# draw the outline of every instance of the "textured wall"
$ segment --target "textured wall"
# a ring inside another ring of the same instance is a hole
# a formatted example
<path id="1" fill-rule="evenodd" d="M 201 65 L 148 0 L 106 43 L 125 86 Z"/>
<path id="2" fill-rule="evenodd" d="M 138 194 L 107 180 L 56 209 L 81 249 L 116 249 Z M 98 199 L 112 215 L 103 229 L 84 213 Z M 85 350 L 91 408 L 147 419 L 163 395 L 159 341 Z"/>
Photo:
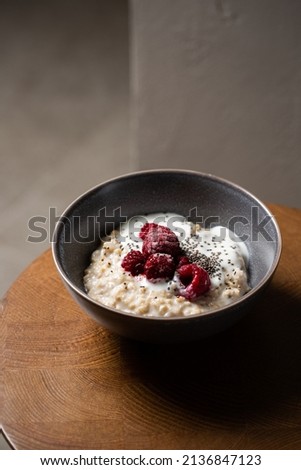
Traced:
<path id="1" fill-rule="evenodd" d="M 301 174 L 300 158 L 301 140 L 301 1 L 295 0 L 132 0 L 132 90 L 134 101 L 134 156 L 133 167 L 140 168 L 169 167 L 188 168 L 213 173 L 230 179 L 244 186 L 266 200 L 296 206 L 301 206 L 300 178 Z"/>

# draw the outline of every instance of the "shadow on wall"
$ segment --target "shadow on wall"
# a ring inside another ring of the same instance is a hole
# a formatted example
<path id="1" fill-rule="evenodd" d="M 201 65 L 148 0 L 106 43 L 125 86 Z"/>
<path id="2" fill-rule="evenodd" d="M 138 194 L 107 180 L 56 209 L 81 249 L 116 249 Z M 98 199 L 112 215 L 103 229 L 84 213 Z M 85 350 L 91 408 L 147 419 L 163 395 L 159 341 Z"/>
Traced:
<path id="1" fill-rule="evenodd" d="M 0 61 L 1 65 L 0 84 L 0 157 L 1 161 L 0 182 L 1 191 L 0 208 L 3 222 L 0 228 L 0 291 L 4 293 L 18 273 L 34 258 L 49 246 L 49 239 L 42 243 L 27 243 L 28 236 L 32 235 L 27 223 L 34 215 L 49 218 L 49 208 L 54 208 L 57 215 L 76 197 L 91 187 L 107 179 L 129 171 L 128 129 L 129 73 L 128 6 L 125 0 L 116 0 L 109 2 L 94 0 L 53 0 L 21 2 L 17 0 L 2 0 L 1 4 L 0 27 Z"/>

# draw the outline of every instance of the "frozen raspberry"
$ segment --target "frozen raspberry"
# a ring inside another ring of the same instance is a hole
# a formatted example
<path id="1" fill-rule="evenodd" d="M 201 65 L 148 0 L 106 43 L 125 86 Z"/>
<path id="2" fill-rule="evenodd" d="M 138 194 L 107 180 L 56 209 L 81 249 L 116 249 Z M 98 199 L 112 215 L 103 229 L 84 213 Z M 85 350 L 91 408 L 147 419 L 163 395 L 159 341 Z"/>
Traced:
<path id="1" fill-rule="evenodd" d="M 139 237 L 143 240 L 150 231 L 152 232 L 156 231 L 159 227 L 161 228 L 159 230 L 163 233 L 170 234 L 170 232 L 173 233 L 169 228 L 155 223 L 145 223 L 141 229 L 140 234 L 139 232 Z"/>
<path id="2" fill-rule="evenodd" d="M 208 291 L 210 287 L 210 279 L 208 273 L 202 268 L 193 263 L 181 266 L 177 271 L 180 280 L 183 285 L 179 290 L 179 294 L 189 300 L 194 300 L 200 296 Z"/>
<path id="3" fill-rule="evenodd" d="M 150 224 L 145 224 L 140 232 L 140 236 L 143 240 L 143 244 L 142 251 L 145 256 L 148 256 L 154 253 L 166 253 L 171 255 L 175 257 L 180 253 L 180 246 L 179 241 L 176 234 L 166 227 L 154 223 Z"/>
<path id="4" fill-rule="evenodd" d="M 187 256 L 181 256 L 178 261 L 177 268 L 177 269 L 181 267 L 182 266 L 189 264 L 190 264 L 190 262 Z"/>
<path id="5" fill-rule="evenodd" d="M 145 259 L 144 255 L 139 251 L 137 250 L 131 250 L 123 259 L 121 265 L 126 271 L 128 271 L 134 276 L 141 274 L 144 271 Z"/>
<path id="6" fill-rule="evenodd" d="M 140 233 L 139 232 L 139 237 L 143 240 L 150 230 L 151 231 L 156 230 L 159 225 L 155 223 L 145 223 L 142 227 Z"/>
<path id="7" fill-rule="evenodd" d="M 148 280 L 153 281 L 160 279 L 168 280 L 172 278 L 174 274 L 175 270 L 175 263 L 173 258 L 171 255 L 162 253 L 155 253 L 150 255 L 145 263 L 144 272 Z"/>

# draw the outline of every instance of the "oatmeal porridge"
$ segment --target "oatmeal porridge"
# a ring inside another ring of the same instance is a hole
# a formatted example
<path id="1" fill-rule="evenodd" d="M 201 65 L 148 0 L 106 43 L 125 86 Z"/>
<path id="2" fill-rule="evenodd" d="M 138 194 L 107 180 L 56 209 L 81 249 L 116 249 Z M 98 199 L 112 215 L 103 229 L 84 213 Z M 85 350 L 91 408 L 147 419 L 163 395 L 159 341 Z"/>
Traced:
<path id="1" fill-rule="evenodd" d="M 91 298 L 110 307 L 144 316 L 169 317 L 194 315 L 227 305 L 243 295 L 249 290 L 247 273 L 248 261 L 248 252 L 245 244 L 240 240 L 226 227 L 218 226 L 209 229 L 205 229 L 179 215 L 170 213 L 145 215 L 134 217 L 111 234 L 92 255 L 91 262 L 84 273 L 84 283 L 86 291 Z"/>

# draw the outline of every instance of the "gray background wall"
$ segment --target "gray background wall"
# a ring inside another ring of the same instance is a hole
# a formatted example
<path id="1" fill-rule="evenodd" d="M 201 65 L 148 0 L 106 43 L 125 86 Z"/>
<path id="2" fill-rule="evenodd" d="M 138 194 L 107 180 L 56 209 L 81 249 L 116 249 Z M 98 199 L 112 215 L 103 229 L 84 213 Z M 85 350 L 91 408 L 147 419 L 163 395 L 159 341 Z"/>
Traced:
<path id="1" fill-rule="evenodd" d="M 42 0 L 1 0 L 0 29 L 0 207 L 1 214 L 0 235 L 0 293 L 4 293 L 19 272 L 49 246 L 49 237 L 44 242 L 34 243 L 26 242 L 28 235 L 35 235 L 28 229 L 28 221 L 34 216 L 47 217 L 47 222 L 42 227 L 48 229 L 54 222 L 49 220 L 49 207 L 55 208 L 57 216 L 77 196 L 101 181 L 129 171 L 129 65 L 128 8 L 126 0 Z"/>
<path id="2" fill-rule="evenodd" d="M 135 135 L 134 148 L 137 167 L 142 169 L 156 167 L 169 167 L 188 168 L 216 174 L 239 183 L 265 200 L 300 207 L 301 203 L 300 181 L 301 177 L 301 0 L 132 0 L 132 53 L 133 93 L 135 100 Z"/>

